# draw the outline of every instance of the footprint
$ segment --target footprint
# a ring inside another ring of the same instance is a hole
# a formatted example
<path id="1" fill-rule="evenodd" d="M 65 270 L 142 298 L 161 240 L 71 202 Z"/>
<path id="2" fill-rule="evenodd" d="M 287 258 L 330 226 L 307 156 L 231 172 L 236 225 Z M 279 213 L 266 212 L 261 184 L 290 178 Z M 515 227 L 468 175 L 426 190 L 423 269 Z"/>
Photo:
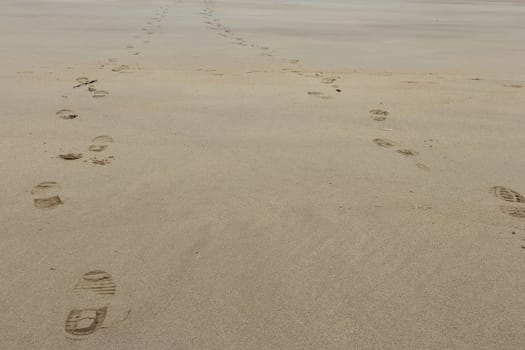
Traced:
<path id="1" fill-rule="evenodd" d="M 110 143 L 114 142 L 113 138 L 109 136 L 103 135 L 105 136 L 99 136 L 94 138 L 92 141 L 93 144 L 89 146 L 89 151 L 94 152 L 100 152 L 105 150 L 108 146 L 107 144 Z"/>
<path id="2" fill-rule="evenodd" d="M 114 142 L 114 140 L 111 136 L 103 135 L 102 136 L 98 136 L 96 137 L 92 140 L 92 144 L 88 148 L 90 152 L 101 152 L 107 149 L 108 147 L 108 143 L 110 143 Z"/>
<path id="3" fill-rule="evenodd" d="M 84 274 L 80 279 L 75 285 L 73 289 L 77 294 L 87 290 L 91 291 L 96 294 L 103 295 L 114 295 L 116 292 L 116 285 L 112 278 L 110 274 L 104 271 L 100 270 L 94 270 Z"/>
<path id="4" fill-rule="evenodd" d="M 525 208 L 518 207 L 500 206 L 500 210 L 505 214 L 509 215 L 516 218 L 525 218 Z"/>
<path id="5" fill-rule="evenodd" d="M 34 206 L 40 209 L 50 209 L 62 204 L 64 204 L 63 203 L 59 196 L 51 196 L 53 197 L 45 198 L 35 198 L 34 200 Z"/>
<path id="6" fill-rule="evenodd" d="M 92 152 L 100 152 L 105 150 L 108 146 L 106 145 L 90 145 L 89 147 L 89 151 Z"/>
<path id="7" fill-rule="evenodd" d="M 91 162 L 96 165 L 104 165 L 111 164 L 111 161 L 115 158 L 112 156 L 107 156 L 109 157 L 102 158 L 98 158 L 94 157 L 90 158 Z"/>
<path id="8" fill-rule="evenodd" d="M 425 171 L 429 172 L 432 170 L 429 167 L 422 163 L 418 162 L 416 162 L 416 166 L 421 169 Z"/>
<path id="9" fill-rule="evenodd" d="M 76 160 L 82 158 L 82 154 L 80 153 L 69 153 L 65 154 L 60 154 L 58 157 L 65 160 Z"/>
<path id="10" fill-rule="evenodd" d="M 98 329 L 103 328 L 104 323 L 107 319 L 111 300 L 116 292 L 116 285 L 109 273 L 101 270 L 93 270 L 82 275 L 80 279 L 73 288 L 74 296 L 74 305 L 66 317 L 64 330 L 66 338 L 74 340 L 81 340 L 96 332 Z"/>
<path id="11" fill-rule="evenodd" d="M 330 99 L 333 97 L 324 94 L 323 92 L 315 91 L 310 91 L 309 90 L 308 95 L 317 97 L 323 99 Z"/>
<path id="12" fill-rule="evenodd" d="M 321 82 L 324 84 L 332 84 L 336 82 L 337 80 L 337 78 L 333 77 L 324 77 L 326 78 L 322 78 Z"/>
<path id="13" fill-rule="evenodd" d="M 40 209 L 50 209 L 62 204 L 63 203 L 58 194 L 60 187 L 56 182 L 52 181 L 44 181 L 37 185 L 30 191 L 33 196 L 34 206 Z"/>
<path id="14" fill-rule="evenodd" d="M 382 121 L 386 120 L 388 115 L 389 115 L 389 112 L 385 110 L 375 109 L 373 109 L 369 111 L 370 115 L 370 118 L 376 121 Z"/>
<path id="15" fill-rule="evenodd" d="M 103 307 L 99 308 L 72 309 L 66 319 L 65 326 L 66 337 L 75 340 L 81 340 L 93 333 L 99 328 L 101 327 L 105 319 L 107 312 L 107 307 Z"/>
<path id="16" fill-rule="evenodd" d="M 98 136 L 93 139 L 92 142 L 101 143 L 109 143 L 114 142 L 114 139 L 110 136 L 104 135 L 102 136 Z"/>
<path id="17" fill-rule="evenodd" d="M 419 155 L 419 152 L 409 149 L 398 149 L 400 150 L 396 150 L 396 152 L 403 155 L 408 157 L 411 156 L 415 156 Z"/>
<path id="18" fill-rule="evenodd" d="M 73 87 L 73 88 L 77 88 L 82 86 L 87 85 L 93 84 L 97 82 L 97 80 L 90 80 L 89 78 L 85 77 L 78 77 L 80 78 L 76 78 L 76 80 L 78 84 L 74 86 Z"/>
<path id="19" fill-rule="evenodd" d="M 60 190 L 60 187 L 56 182 L 52 181 L 44 181 L 37 185 L 31 190 L 31 194 L 34 195 L 49 195 L 54 193 Z"/>
<path id="20" fill-rule="evenodd" d="M 375 144 L 381 147 L 388 148 L 394 147 L 396 145 L 395 142 L 387 139 L 379 138 L 375 138 L 373 141 Z"/>
<path id="21" fill-rule="evenodd" d="M 519 203 L 523 203 L 525 202 L 525 198 L 519 193 L 509 188 L 502 186 L 494 186 L 490 188 L 490 193 L 491 193 L 498 198 L 505 201 L 510 202 Z"/>
<path id="22" fill-rule="evenodd" d="M 119 65 L 121 66 L 112 69 L 113 72 L 117 72 L 119 73 L 130 69 L 131 68 L 127 65 Z"/>
<path id="23" fill-rule="evenodd" d="M 389 114 L 389 112 L 385 110 L 377 109 L 373 109 L 369 111 L 370 114 L 375 115 L 381 115 L 388 116 Z"/>
<path id="24" fill-rule="evenodd" d="M 95 98 L 101 98 L 106 97 L 109 93 L 107 91 L 103 90 L 98 90 L 96 91 L 95 91 L 92 97 Z"/>
<path id="25" fill-rule="evenodd" d="M 78 114 L 68 109 L 62 109 L 58 111 L 57 110 L 56 115 L 60 118 L 68 120 L 78 118 Z"/>

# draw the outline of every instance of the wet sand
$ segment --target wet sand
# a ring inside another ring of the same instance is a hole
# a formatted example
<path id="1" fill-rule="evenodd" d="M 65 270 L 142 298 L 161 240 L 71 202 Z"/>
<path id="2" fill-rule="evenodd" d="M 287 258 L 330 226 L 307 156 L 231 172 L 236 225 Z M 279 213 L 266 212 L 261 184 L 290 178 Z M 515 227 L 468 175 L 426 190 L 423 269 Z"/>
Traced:
<path id="1" fill-rule="evenodd" d="M 0 254 L 2 265 L 0 349 L 521 349 L 525 347 L 525 202 L 524 124 L 525 96 L 525 4 L 520 2 L 462 1 L 290 1 L 26 1 L 10 0 L 0 3 L 0 97 L 2 180 Z"/>

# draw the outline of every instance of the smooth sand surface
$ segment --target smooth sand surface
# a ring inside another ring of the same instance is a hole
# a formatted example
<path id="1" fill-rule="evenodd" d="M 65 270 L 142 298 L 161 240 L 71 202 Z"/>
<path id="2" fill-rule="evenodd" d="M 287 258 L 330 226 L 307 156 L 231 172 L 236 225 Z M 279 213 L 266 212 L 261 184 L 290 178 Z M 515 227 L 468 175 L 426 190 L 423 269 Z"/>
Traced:
<path id="1" fill-rule="evenodd" d="M 281 1 L 49 0 L 5 0 L 0 2 L 0 151 L 2 182 L 0 209 L 1 312 L 0 349 L 241 349 L 525 349 L 525 216 L 525 159 L 525 5 L 522 1 L 308 0 Z"/>

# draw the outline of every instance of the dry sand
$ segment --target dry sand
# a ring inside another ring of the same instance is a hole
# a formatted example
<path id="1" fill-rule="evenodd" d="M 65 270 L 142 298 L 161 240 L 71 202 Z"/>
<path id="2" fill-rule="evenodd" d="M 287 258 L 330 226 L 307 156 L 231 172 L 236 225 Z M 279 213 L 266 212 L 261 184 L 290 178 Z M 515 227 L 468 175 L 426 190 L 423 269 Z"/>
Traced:
<path id="1" fill-rule="evenodd" d="M 0 258 L 2 267 L 0 349 L 298 349 L 525 349 L 525 203 L 524 124 L 525 112 L 525 4 L 521 1 L 347 1 L 295 1 L 3 0 L 0 4 L 1 147 Z"/>

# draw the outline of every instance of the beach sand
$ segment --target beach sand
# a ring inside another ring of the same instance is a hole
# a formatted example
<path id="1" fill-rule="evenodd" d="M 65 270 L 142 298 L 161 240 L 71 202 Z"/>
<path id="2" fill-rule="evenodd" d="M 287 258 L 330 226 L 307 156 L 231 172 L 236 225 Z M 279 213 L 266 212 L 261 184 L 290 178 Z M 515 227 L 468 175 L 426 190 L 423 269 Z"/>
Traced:
<path id="1" fill-rule="evenodd" d="M 525 188 L 525 119 L 525 4 L 520 1 L 289 1 L 5 0 L 0 3 L 0 94 L 2 199 L 0 203 L 0 259 L 2 264 L 0 349 L 288 349 L 525 349 Z"/>

